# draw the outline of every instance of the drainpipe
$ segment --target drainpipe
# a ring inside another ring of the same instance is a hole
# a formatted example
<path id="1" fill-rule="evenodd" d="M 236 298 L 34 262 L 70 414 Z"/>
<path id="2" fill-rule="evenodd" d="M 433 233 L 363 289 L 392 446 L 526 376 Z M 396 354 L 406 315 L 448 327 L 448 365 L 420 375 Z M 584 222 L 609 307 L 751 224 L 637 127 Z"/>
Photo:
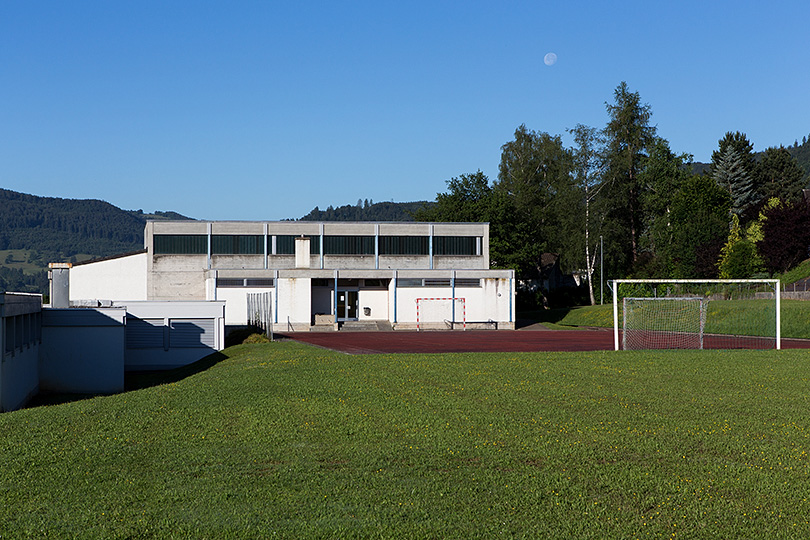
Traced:
<path id="1" fill-rule="evenodd" d="M 397 322 L 397 279 L 398 273 L 396 269 L 393 272 L 393 323 L 396 324 Z"/>
<path id="2" fill-rule="evenodd" d="M 334 271 L 334 304 L 333 308 L 334 316 L 334 323 L 338 325 L 338 314 L 337 310 L 338 300 L 338 271 L 336 268 Z"/>
<path id="3" fill-rule="evenodd" d="M 274 274 L 274 284 L 275 292 L 273 300 L 274 300 L 274 322 L 278 325 L 278 307 L 279 285 L 279 271 L 275 269 Z"/>
<path id="4" fill-rule="evenodd" d="M 207 228 L 207 266 L 209 270 L 212 266 L 212 223 L 208 222 L 206 226 Z"/>
<path id="5" fill-rule="evenodd" d="M 456 301 L 455 280 L 456 272 L 454 269 L 451 274 L 451 307 L 452 305 L 451 312 L 451 330 L 456 320 L 456 307 L 455 299 Z"/>

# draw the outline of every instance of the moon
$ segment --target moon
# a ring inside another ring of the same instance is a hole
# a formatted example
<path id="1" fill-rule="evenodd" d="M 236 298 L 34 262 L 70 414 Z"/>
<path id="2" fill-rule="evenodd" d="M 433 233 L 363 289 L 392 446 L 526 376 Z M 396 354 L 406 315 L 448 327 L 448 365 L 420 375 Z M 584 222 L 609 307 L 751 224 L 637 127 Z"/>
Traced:
<path id="1" fill-rule="evenodd" d="M 550 66 L 554 65 L 557 61 L 557 56 L 554 52 L 550 52 L 545 55 L 544 60 L 545 65 Z"/>

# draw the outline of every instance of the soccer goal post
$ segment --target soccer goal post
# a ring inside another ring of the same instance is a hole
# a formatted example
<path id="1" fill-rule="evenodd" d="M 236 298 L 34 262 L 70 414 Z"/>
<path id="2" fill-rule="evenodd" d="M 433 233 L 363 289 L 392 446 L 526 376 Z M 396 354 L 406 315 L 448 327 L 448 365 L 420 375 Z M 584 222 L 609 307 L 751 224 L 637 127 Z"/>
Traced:
<path id="1" fill-rule="evenodd" d="M 779 280 L 765 279 L 733 280 L 675 280 L 628 279 L 613 281 L 614 346 L 616 350 L 651 349 L 742 349 L 781 349 L 780 290 Z"/>

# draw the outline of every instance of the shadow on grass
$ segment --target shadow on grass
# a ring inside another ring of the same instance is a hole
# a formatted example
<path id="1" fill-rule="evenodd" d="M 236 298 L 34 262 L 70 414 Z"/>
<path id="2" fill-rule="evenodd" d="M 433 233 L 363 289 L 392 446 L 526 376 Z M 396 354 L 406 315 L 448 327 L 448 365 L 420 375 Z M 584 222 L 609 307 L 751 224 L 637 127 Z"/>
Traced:
<path id="1" fill-rule="evenodd" d="M 565 308 L 559 308 L 542 310 L 524 311 L 517 313 L 516 328 L 521 328 L 539 323 L 558 323 L 564 319 L 576 307 L 567 307 Z"/>
<path id="2" fill-rule="evenodd" d="M 175 382 L 209 369 L 228 357 L 220 352 L 215 352 L 191 364 L 174 369 L 158 371 L 132 371 L 124 373 L 124 392 L 132 391 Z M 77 393 L 43 392 L 32 398 L 24 408 L 32 408 L 50 405 L 56 405 L 73 402 L 110 394 L 95 393 L 89 394 Z"/>
<path id="3" fill-rule="evenodd" d="M 215 352 L 191 364 L 170 370 L 150 371 L 133 371 L 125 373 L 125 391 L 137 390 L 165 384 L 177 382 L 188 377 L 209 369 L 228 357 L 220 352 Z"/>

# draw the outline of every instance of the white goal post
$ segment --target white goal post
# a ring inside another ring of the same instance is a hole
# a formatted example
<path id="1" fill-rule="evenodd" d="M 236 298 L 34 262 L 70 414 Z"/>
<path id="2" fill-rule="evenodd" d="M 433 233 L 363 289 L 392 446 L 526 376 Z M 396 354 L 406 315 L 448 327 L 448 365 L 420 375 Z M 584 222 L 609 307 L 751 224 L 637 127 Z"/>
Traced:
<path id="1" fill-rule="evenodd" d="M 763 349 L 772 348 L 781 349 L 780 286 L 779 280 L 767 279 L 708 280 L 686 279 L 626 279 L 612 281 L 615 350 L 648 349 L 706 348 L 721 349 L 740 348 Z M 621 322 L 619 308 L 620 301 L 622 305 Z"/>

